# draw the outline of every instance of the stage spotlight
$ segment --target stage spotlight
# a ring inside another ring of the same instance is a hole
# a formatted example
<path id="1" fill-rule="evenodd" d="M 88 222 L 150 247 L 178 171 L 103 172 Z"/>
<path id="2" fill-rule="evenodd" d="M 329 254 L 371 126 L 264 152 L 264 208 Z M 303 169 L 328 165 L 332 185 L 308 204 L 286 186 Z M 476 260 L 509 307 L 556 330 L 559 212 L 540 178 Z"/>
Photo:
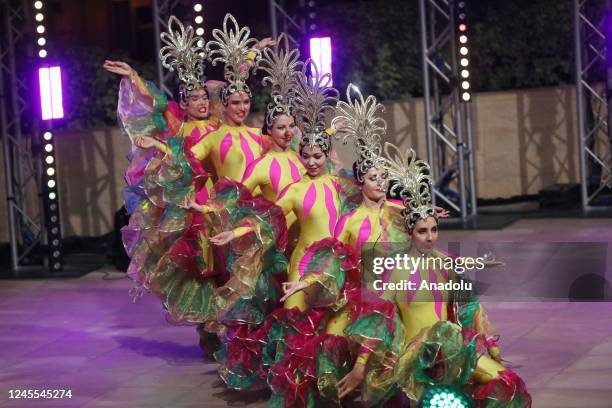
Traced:
<path id="1" fill-rule="evenodd" d="M 52 133 L 48 131 L 44 132 L 43 136 L 44 140 L 48 141 L 52 139 Z"/>
<path id="2" fill-rule="evenodd" d="M 35 16 L 35 20 L 39 22 L 43 21 L 44 19 L 44 15 L 41 13 L 37 13 Z"/>
<path id="3" fill-rule="evenodd" d="M 465 44 L 467 41 L 467 36 L 463 35 L 462 34 L 459 38 L 459 40 L 461 44 Z"/>
<path id="4" fill-rule="evenodd" d="M 317 67 L 319 76 L 319 78 L 327 74 L 331 75 L 329 85 L 333 86 L 332 67 L 332 52 L 331 37 L 315 37 L 310 39 L 310 56 Z"/>
<path id="5" fill-rule="evenodd" d="M 460 54 L 463 55 L 467 55 L 468 53 L 468 48 L 466 47 L 461 47 L 460 50 Z"/>
<path id="6" fill-rule="evenodd" d="M 194 11 L 197 12 L 201 12 L 203 8 L 202 4 L 198 3 L 194 4 Z"/>
<path id="7" fill-rule="evenodd" d="M 203 17 L 199 15 L 195 17 L 195 23 L 198 24 L 202 24 L 203 22 Z"/>
<path id="8" fill-rule="evenodd" d="M 53 176 L 55 173 L 55 169 L 53 167 L 49 167 L 47 170 L 47 175 L 49 176 Z"/>
<path id="9" fill-rule="evenodd" d="M 54 160 L 53 156 L 48 156 L 45 158 L 45 162 L 50 165 L 53 164 Z"/>
<path id="10" fill-rule="evenodd" d="M 49 188 L 54 188 L 56 184 L 54 180 L 49 180 L 47 184 Z"/>
<path id="11" fill-rule="evenodd" d="M 201 36 L 205 35 L 204 34 L 204 28 L 200 27 L 199 26 L 196 30 L 196 35 Z"/>
<path id="12" fill-rule="evenodd" d="M 463 83 L 462 81 L 462 88 L 465 90 L 469 89 L 470 85 L 468 81 L 464 81 Z"/>
<path id="13" fill-rule="evenodd" d="M 44 49 L 40 49 L 42 50 L 39 50 L 38 54 L 40 58 L 46 58 L 47 56 L 47 51 Z"/>
<path id="14" fill-rule="evenodd" d="M 467 102 L 468 101 L 471 99 L 471 96 L 469 92 L 464 92 L 462 96 L 462 99 Z"/>
<path id="15" fill-rule="evenodd" d="M 469 76 L 469 71 L 467 70 L 462 70 L 461 72 L 461 76 L 464 78 L 468 78 Z"/>
<path id="16" fill-rule="evenodd" d="M 460 32 L 464 32 L 468 29 L 467 28 L 466 24 L 463 24 L 463 23 L 459 25 L 459 30 Z"/>
<path id="17" fill-rule="evenodd" d="M 425 408 L 468 408 L 473 406 L 471 399 L 463 393 L 457 388 L 445 385 L 433 385 L 426 389 L 417 406 Z"/>
<path id="18" fill-rule="evenodd" d="M 35 1 L 34 4 L 34 8 L 38 10 L 40 10 L 43 6 L 43 5 L 42 1 Z"/>
<path id="19" fill-rule="evenodd" d="M 54 200 L 56 197 L 56 196 L 55 192 L 50 192 L 48 196 L 50 200 Z"/>
<path id="20" fill-rule="evenodd" d="M 49 143 L 50 144 L 46 144 L 44 148 L 46 152 L 52 152 L 53 150 L 53 145 Z"/>
<path id="21" fill-rule="evenodd" d="M 462 58 L 460 61 L 461 66 L 466 67 L 469 65 L 469 62 L 467 58 Z"/>
<path id="22" fill-rule="evenodd" d="M 36 29 L 37 33 L 42 34 L 45 32 L 45 27 L 42 25 L 38 25 Z"/>
<path id="23" fill-rule="evenodd" d="M 37 41 L 38 45 L 42 47 L 43 46 L 46 44 L 46 39 L 44 37 L 40 37 Z"/>

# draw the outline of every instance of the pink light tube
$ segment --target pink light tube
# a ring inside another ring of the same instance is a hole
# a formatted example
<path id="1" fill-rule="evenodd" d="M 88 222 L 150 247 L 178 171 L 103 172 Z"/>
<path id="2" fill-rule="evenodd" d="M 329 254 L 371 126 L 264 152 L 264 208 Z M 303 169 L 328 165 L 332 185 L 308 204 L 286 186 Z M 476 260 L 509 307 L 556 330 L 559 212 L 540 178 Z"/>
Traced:
<path id="1" fill-rule="evenodd" d="M 332 56 L 331 37 L 314 37 L 310 39 L 310 56 L 319 70 L 319 75 L 322 76 L 326 74 L 330 74 L 330 78 L 332 78 L 329 85 L 333 86 L 332 69 Z"/>
<path id="2" fill-rule="evenodd" d="M 40 95 L 42 119 L 45 120 L 56 119 L 60 119 L 64 117 L 61 77 L 61 69 L 58 65 L 53 67 L 47 67 L 39 68 L 39 77 Z"/>

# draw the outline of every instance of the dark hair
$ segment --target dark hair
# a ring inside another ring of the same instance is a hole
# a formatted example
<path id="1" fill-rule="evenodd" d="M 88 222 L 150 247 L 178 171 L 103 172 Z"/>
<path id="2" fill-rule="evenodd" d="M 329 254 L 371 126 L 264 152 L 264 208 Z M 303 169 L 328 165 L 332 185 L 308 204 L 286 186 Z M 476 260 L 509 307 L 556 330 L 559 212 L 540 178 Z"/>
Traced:
<path id="1" fill-rule="evenodd" d="M 359 164 L 356 160 L 352 165 L 353 176 L 355 180 L 359 185 L 363 185 L 364 182 L 358 180 L 364 180 L 365 174 L 366 173 L 361 172 Z"/>
<path id="2" fill-rule="evenodd" d="M 183 83 L 179 82 L 178 82 L 173 89 L 174 91 L 173 93 L 176 101 L 182 102 L 186 102 L 186 98 L 184 98 L 183 87 L 182 88 Z M 200 84 L 202 89 L 204 90 L 206 95 L 209 100 L 210 96 L 207 87 L 203 85 L 205 84 Z"/>
<path id="3" fill-rule="evenodd" d="M 271 112 L 267 111 L 266 112 L 261 130 L 262 134 L 266 135 L 271 136 L 271 126 L 268 126 L 267 123 L 270 119 Z M 291 116 L 294 120 L 295 123 L 295 116 L 287 114 L 288 113 L 283 113 L 278 115 L 284 115 Z M 273 119 L 271 123 L 274 123 Z"/>
<path id="4" fill-rule="evenodd" d="M 330 147 L 327 151 L 322 148 L 321 145 L 317 144 L 315 145 L 319 147 L 326 157 L 329 157 L 329 153 L 332 149 L 331 142 L 330 140 Z M 299 146 L 299 153 L 301 157 L 303 149 L 307 145 L 303 145 L 300 141 Z"/>
<path id="5" fill-rule="evenodd" d="M 261 131 L 263 133 L 262 134 L 266 135 L 271 136 L 271 129 L 267 124 L 270 119 L 271 113 L 269 110 L 267 110 L 265 115 L 264 120 Z"/>

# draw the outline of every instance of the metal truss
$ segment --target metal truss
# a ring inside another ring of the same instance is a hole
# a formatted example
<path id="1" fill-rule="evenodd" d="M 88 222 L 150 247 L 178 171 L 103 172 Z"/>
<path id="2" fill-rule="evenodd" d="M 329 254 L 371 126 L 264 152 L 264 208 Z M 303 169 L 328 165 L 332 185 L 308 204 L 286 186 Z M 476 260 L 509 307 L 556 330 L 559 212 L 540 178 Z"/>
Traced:
<path id="1" fill-rule="evenodd" d="M 153 0 L 153 21 L 156 50 L 161 50 L 161 45 L 160 34 L 168 29 L 168 20 L 177 6 L 183 2 L 180 0 Z M 173 97 L 172 86 L 174 79 L 174 74 L 169 71 L 165 71 L 159 58 L 156 58 L 157 67 L 158 87 L 169 96 Z"/>
<path id="2" fill-rule="evenodd" d="M 24 261 L 38 245 L 45 240 L 42 202 L 40 198 L 41 168 L 40 163 L 34 157 L 32 150 L 34 130 L 25 131 L 22 120 L 26 114 L 26 102 L 30 94 L 27 83 L 26 52 L 28 47 L 23 45 L 32 29 L 28 2 L 19 0 L 0 0 L 0 16 L 2 23 L 2 34 L 0 38 L 0 130 L 4 161 L 5 184 L 7 199 L 8 221 L 11 257 L 11 268 L 14 276 L 18 276 L 25 270 Z"/>
<path id="3" fill-rule="evenodd" d="M 272 38 L 277 38 L 280 33 L 284 32 L 289 40 L 291 46 L 297 48 L 301 48 L 301 41 L 306 32 L 305 21 L 303 16 L 297 17 L 304 14 L 299 12 L 306 9 L 306 0 L 289 1 L 277 0 L 269 0 L 270 25 Z"/>
<path id="4" fill-rule="evenodd" d="M 462 101 L 459 76 L 456 13 L 456 0 L 419 0 L 420 14 L 422 59 L 428 159 L 431 166 L 434 181 L 433 192 L 433 203 L 440 201 L 442 205 L 457 212 L 463 221 L 477 213 L 476 196 L 476 189 L 472 135 L 470 101 Z"/>
<path id="5" fill-rule="evenodd" d="M 610 122 L 612 105 L 612 61 L 609 61 L 611 50 L 607 49 L 612 43 L 612 38 L 608 38 L 608 47 L 606 47 L 606 36 L 612 36 L 612 30 L 606 30 L 605 25 L 611 22 L 612 9 L 609 0 L 604 8 L 601 1 L 587 0 L 574 0 L 576 87 L 580 165 L 581 198 L 583 210 L 587 211 L 595 207 L 601 208 L 606 206 L 597 205 L 603 192 L 612 187 L 611 166 L 612 159 L 610 149 L 612 142 L 612 127 Z"/>

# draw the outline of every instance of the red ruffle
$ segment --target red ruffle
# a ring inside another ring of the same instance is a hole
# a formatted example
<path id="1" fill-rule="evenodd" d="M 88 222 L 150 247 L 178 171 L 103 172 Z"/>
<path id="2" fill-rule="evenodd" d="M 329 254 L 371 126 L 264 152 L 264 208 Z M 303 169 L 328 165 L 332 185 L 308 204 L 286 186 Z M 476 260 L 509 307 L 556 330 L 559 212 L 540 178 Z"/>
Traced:
<path id="1" fill-rule="evenodd" d="M 500 400 L 507 403 L 518 397 L 522 397 L 524 400 L 524 407 L 531 407 L 531 398 L 522 379 L 515 373 L 511 370 L 507 369 L 499 372 L 499 378 L 488 382 L 480 386 L 473 395 L 475 399 L 483 401 L 490 397 L 496 400 Z"/>

